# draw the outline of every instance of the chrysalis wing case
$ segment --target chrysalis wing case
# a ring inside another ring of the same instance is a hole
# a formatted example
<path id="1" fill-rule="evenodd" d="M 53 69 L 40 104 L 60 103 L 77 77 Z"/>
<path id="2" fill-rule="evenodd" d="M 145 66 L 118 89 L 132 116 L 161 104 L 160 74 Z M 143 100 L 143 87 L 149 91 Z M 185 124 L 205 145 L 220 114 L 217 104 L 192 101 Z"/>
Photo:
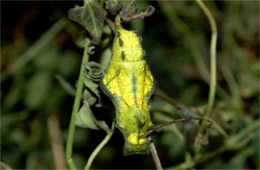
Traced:
<path id="1" fill-rule="evenodd" d="M 117 34 L 114 40 L 112 50 L 112 56 L 106 72 L 101 82 L 101 90 L 110 97 L 116 109 L 116 126 L 122 133 L 125 139 L 124 152 L 125 155 L 140 153 L 148 153 L 148 140 L 144 136 L 152 125 L 149 110 L 148 102 L 154 90 L 154 79 L 144 58 L 144 51 L 141 45 L 140 38 L 136 35 L 135 31 L 130 31 L 126 30 L 120 26 L 117 30 Z"/>

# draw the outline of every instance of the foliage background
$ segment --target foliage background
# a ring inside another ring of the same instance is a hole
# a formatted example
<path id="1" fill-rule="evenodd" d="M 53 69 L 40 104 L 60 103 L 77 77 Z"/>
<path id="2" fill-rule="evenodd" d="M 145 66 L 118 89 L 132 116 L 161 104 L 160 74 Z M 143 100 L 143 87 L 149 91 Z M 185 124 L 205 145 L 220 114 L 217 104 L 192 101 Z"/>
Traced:
<path id="1" fill-rule="evenodd" d="M 67 11 L 76 4 L 82 5 L 82 1 L 1 1 L 1 161 L 15 169 L 48 169 L 65 167 L 62 149 L 66 142 L 68 128 L 73 102 L 73 97 L 67 94 L 61 87 L 55 77 L 58 73 L 74 86 L 77 79 L 83 50 L 77 46 L 81 38 L 87 35 L 83 28 L 71 21 L 67 21 L 48 31 L 61 18 L 67 19 Z M 213 169 L 226 169 L 259 168 L 260 153 L 259 146 L 259 33 L 259 1 L 205 1 L 216 19 L 219 31 L 217 55 L 218 65 L 218 75 L 217 80 L 220 87 L 217 91 L 215 107 L 212 117 L 227 133 L 229 137 L 225 137 L 213 128 L 210 129 L 209 144 L 198 149 L 194 145 L 195 137 L 197 133 L 198 121 L 191 121 L 170 126 L 152 135 L 164 168 L 172 168 L 177 166 Z M 156 11 L 151 17 L 125 24 L 125 28 L 136 29 L 143 40 L 143 47 L 146 51 L 147 60 L 160 88 L 173 98 L 187 106 L 194 107 L 198 110 L 205 108 L 208 95 L 209 42 L 211 33 L 207 19 L 195 2 L 191 1 L 137 1 L 138 5 L 142 11 L 149 4 L 155 7 Z M 111 140 L 100 153 L 94 162 L 92 168 L 154 168 L 154 164 L 150 155 L 122 156 L 123 139 L 121 134 L 117 129 Z M 77 128 L 75 136 L 74 151 L 74 158 L 78 167 L 83 167 L 87 159 L 95 147 L 104 137 L 104 132 Z M 152 120 L 155 125 L 177 118 L 200 114 L 187 111 L 179 111 L 156 96 L 151 99 Z M 104 119 L 111 123 L 114 115 L 114 110 L 111 103 L 106 96 L 102 95 L 103 107 L 93 107 L 94 115 L 100 119 Z M 108 61 L 111 54 L 110 48 L 104 47 L 98 47 L 95 54 L 90 59 L 104 64 Z M 162 110 L 169 114 L 163 114 L 157 111 Z M 109 33 L 104 39 L 113 36 Z"/>

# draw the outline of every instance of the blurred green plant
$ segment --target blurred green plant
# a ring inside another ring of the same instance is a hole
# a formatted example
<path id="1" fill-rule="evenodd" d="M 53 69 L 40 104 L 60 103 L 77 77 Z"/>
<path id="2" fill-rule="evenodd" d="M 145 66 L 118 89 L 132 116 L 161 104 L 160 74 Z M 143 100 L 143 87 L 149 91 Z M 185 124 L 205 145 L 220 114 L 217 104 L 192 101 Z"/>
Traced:
<path id="1" fill-rule="evenodd" d="M 75 46 L 84 42 L 86 36 L 80 27 L 77 27 L 66 19 L 66 14 L 57 17 L 59 9 L 67 5 L 55 4 L 48 10 L 53 10 L 47 22 L 37 23 L 39 19 L 26 21 L 29 9 L 26 16 L 17 17 L 14 34 L 10 37 L 6 35 L 6 28 L 13 30 L 2 23 L 1 30 L 1 154 L 1 161 L 15 169 L 62 169 L 57 166 L 56 161 L 66 158 L 54 154 L 57 150 L 53 147 L 56 141 L 49 137 L 50 131 L 55 131 L 46 125 L 50 117 L 57 116 L 60 122 L 61 134 L 56 134 L 61 144 L 66 142 L 68 131 L 67 127 L 72 100 L 68 95 L 75 96 L 75 87 L 68 82 L 75 82 L 82 57 Z M 193 144 L 201 126 L 201 121 L 193 120 L 178 122 L 162 129 L 157 134 L 153 133 L 153 139 L 160 157 L 164 166 L 170 169 L 189 168 L 204 169 L 259 169 L 259 133 L 259 62 L 259 7 L 256 1 L 203 1 L 215 17 L 219 35 L 217 53 L 217 81 L 215 105 L 208 119 L 213 123 L 212 128 L 208 129 L 208 145 L 198 148 Z M 204 15 L 196 3 L 189 1 L 154 1 L 150 2 L 136 1 L 138 7 L 142 9 L 149 5 L 153 5 L 156 9 L 156 15 L 146 20 L 138 20 L 126 23 L 126 27 L 132 27 L 138 30 L 138 34 L 143 35 L 143 44 L 147 54 L 147 60 L 153 72 L 164 95 L 160 95 L 158 91 L 151 101 L 151 113 L 153 124 L 158 125 L 168 123 L 177 119 L 188 119 L 192 117 L 202 117 L 207 108 L 208 86 L 211 77 L 208 68 L 209 54 L 210 29 Z M 92 167 L 97 169 L 106 168 L 154 168 L 149 157 L 143 156 L 138 156 L 130 158 L 121 158 L 121 154 L 118 148 L 120 140 L 111 138 L 111 142 L 99 152 Z M 96 131 L 88 131 L 79 127 L 75 132 L 73 154 L 74 161 L 80 167 L 86 167 L 85 163 L 86 154 L 95 148 L 94 143 L 101 140 L 102 132 Z M 112 38 L 113 26 L 110 13 L 104 12 L 104 21 L 100 42 L 96 47 L 92 59 L 106 68 L 111 54 L 110 43 Z M 109 115 L 113 115 L 113 109 L 102 96 L 90 88 L 84 86 L 83 91 L 80 96 L 80 100 L 87 100 L 89 105 L 81 107 L 98 117 L 105 111 Z M 124 1 L 120 3 L 125 5 L 128 13 L 133 11 L 133 6 L 128 6 L 129 2 Z M 110 1 L 112 6 L 122 10 L 122 6 L 115 1 Z M 12 16 L 5 14 L 2 19 L 8 17 L 9 21 L 13 21 Z M 105 7 L 104 11 L 108 11 L 106 1 L 100 3 Z M 53 23 L 46 32 L 46 23 Z M 46 10 L 38 10 L 42 13 L 46 19 Z M 53 22 L 55 18 L 64 18 L 57 22 Z M 91 162 L 97 152 L 93 152 Z M 17 61 L 22 64 L 16 68 Z M 83 114 L 84 118 L 93 116 Z M 116 8 L 108 8 L 113 10 L 118 12 Z M 80 119 L 89 121 L 94 119 Z M 4 9 L 9 9 L 7 5 L 3 10 L 4 15 Z M 76 87 L 80 86 L 78 80 Z M 78 111 L 75 118 L 80 115 Z M 169 100 L 162 98 L 167 96 Z"/>
<path id="2" fill-rule="evenodd" d="M 89 42 L 86 41 L 85 47 L 79 79 L 78 86 L 76 92 L 75 100 L 73 109 L 69 131 L 67 146 L 66 150 L 68 163 L 71 169 L 75 169 L 76 167 L 72 159 L 72 155 L 73 139 L 75 129 L 75 125 L 85 128 L 88 128 L 97 130 L 100 128 L 107 132 L 107 136 L 101 144 L 97 148 L 90 157 L 85 169 L 89 169 L 94 158 L 97 154 L 110 138 L 113 134 L 113 130 L 108 128 L 108 127 L 104 121 L 97 121 L 93 115 L 89 106 L 90 101 L 90 105 L 95 103 L 95 98 L 92 97 L 90 93 L 86 90 L 83 94 L 88 95 L 88 99 L 93 99 L 91 100 L 87 100 L 87 97 L 83 97 L 84 99 L 84 104 L 80 110 L 79 109 L 81 97 L 83 87 L 83 83 L 85 80 L 85 86 L 93 92 L 100 101 L 100 97 L 99 93 L 97 89 L 98 85 L 95 84 L 95 82 L 91 81 L 91 78 L 86 76 L 84 81 L 83 71 L 84 73 L 84 65 L 87 65 L 88 63 Z M 84 0 L 84 7 L 75 7 L 69 11 L 69 18 L 72 20 L 77 22 L 83 26 L 91 35 L 93 44 L 97 44 L 100 43 L 102 33 L 102 29 L 104 24 L 104 13 L 106 13 L 102 7 L 102 3 L 100 4 L 95 1 L 89 0 Z M 210 90 L 207 110 L 204 117 L 208 118 L 212 110 L 213 105 L 215 96 L 216 80 L 216 52 L 217 30 L 215 21 L 213 17 L 208 9 L 201 0 L 196 1 L 205 13 L 210 23 L 212 29 L 211 50 L 211 71 Z M 154 12 L 154 8 L 150 7 L 152 9 L 140 14 L 136 14 L 137 12 L 134 1 L 131 1 L 127 8 L 121 3 L 113 1 L 107 1 L 107 5 L 106 7 L 112 14 L 116 15 L 119 10 L 120 14 L 117 18 L 121 17 L 123 21 L 129 21 L 133 19 L 139 18 L 143 18 L 150 15 Z M 157 167 L 157 169 L 161 169 L 160 161 L 156 152 L 154 145 L 152 151 Z M 171 124 L 177 121 L 173 121 L 164 125 L 151 129 L 151 131 L 146 134 L 149 135 L 154 130 Z M 99 81 L 102 75 L 102 71 L 98 71 L 97 81 Z M 134 8 L 128 12 L 128 8 L 130 5 Z M 202 124 L 203 129 L 203 133 L 204 133 L 206 126 Z M 112 29 L 116 28 L 113 25 L 111 28 Z M 63 87 L 66 87 L 66 84 L 64 83 Z M 109 21 L 109 25 L 113 24 Z M 187 119 L 179 119 L 182 121 Z M 78 109 L 79 113 L 77 115 Z M 89 69 L 91 71 L 90 66 Z"/>

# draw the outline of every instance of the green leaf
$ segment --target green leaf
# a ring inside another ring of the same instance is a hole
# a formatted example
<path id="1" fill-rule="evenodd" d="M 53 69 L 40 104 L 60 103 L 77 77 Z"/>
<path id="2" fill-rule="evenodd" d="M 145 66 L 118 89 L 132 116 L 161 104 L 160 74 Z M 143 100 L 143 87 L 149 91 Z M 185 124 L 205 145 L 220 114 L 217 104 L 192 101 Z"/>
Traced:
<path id="1" fill-rule="evenodd" d="M 61 52 L 60 50 L 59 52 L 59 46 L 55 43 L 57 42 L 53 41 L 49 43 L 48 43 L 35 58 L 32 62 L 37 68 L 37 69 L 46 70 L 52 71 L 56 69 L 57 65 L 57 60 L 59 56 L 63 56 Z"/>
<path id="2" fill-rule="evenodd" d="M 106 48 L 105 51 L 104 49 L 101 55 L 101 59 L 100 64 L 103 68 L 107 68 L 111 58 L 112 54 L 112 50 L 110 48 Z"/>
<path id="3" fill-rule="evenodd" d="M 245 147 L 244 149 L 239 152 L 231 159 L 230 163 L 232 163 L 234 165 L 238 166 L 237 169 L 242 169 L 243 167 L 243 165 L 245 165 L 246 160 L 250 157 L 255 153 L 255 150 L 251 147 Z"/>
<path id="4" fill-rule="evenodd" d="M 97 84 L 86 78 L 85 77 L 84 84 L 85 86 L 90 89 L 90 91 L 94 93 L 99 100 L 100 100 L 100 93 L 98 89 L 98 84 Z"/>
<path id="5" fill-rule="evenodd" d="M 12 108 L 22 97 L 22 93 L 21 93 L 23 89 L 22 85 L 22 81 L 21 83 L 16 83 L 16 82 L 12 84 L 11 89 L 5 98 L 6 99 L 2 102 L 4 103 L 3 106 L 4 106 L 8 109 Z"/>
<path id="6" fill-rule="evenodd" d="M 257 156 L 259 160 L 260 158 L 260 145 L 259 147 L 260 139 L 260 135 L 258 132 L 257 136 L 256 134 L 252 141 L 251 146 L 255 151 L 256 152 L 256 156 Z"/>
<path id="7" fill-rule="evenodd" d="M 89 90 L 84 90 L 83 95 L 83 97 L 86 101 L 87 99 L 87 103 L 88 102 L 90 106 L 94 104 L 95 103 L 97 99 L 91 95 L 88 91 Z"/>
<path id="8" fill-rule="evenodd" d="M 98 44 L 100 41 L 102 33 L 104 22 L 104 10 L 100 4 L 96 1 L 92 0 L 85 0 L 84 6 L 80 7 L 81 6 L 77 6 L 72 9 L 69 10 L 68 14 L 70 19 L 78 23 L 84 27 L 90 34 L 93 40 L 93 43 Z"/>
<path id="9" fill-rule="evenodd" d="M 81 57 L 74 51 L 71 51 L 69 48 L 68 50 L 58 54 L 60 54 L 60 55 L 56 57 L 58 58 L 56 62 L 56 69 L 55 71 L 60 74 L 64 76 L 65 77 L 71 77 L 77 71 L 78 71 L 80 61 Z"/>
<path id="10" fill-rule="evenodd" d="M 99 130 L 99 128 L 96 124 L 93 119 L 94 117 L 92 112 L 88 104 L 85 102 L 83 106 L 80 109 L 77 115 L 76 116 L 75 124 L 80 127 L 85 128 L 89 128 L 95 130 Z"/>
<path id="11" fill-rule="evenodd" d="M 168 169 L 188 169 L 193 166 L 194 166 L 194 161 L 193 161 L 191 156 L 189 152 L 186 152 L 185 157 L 185 161 L 175 166 L 167 168 Z"/>
<path id="12" fill-rule="evenodd" d="M 33 75 L 26 85 L 25 92 L 25 103 L 29 108 L 34 109 L 35 109 L 41 106 L 48 96 L 51 83 L 51 77 L 47 72 L 41 71 L 43 72 L 39 72 Z"/>
<path id="13" fill-rule="evenodd" d="M 58 81 L 61 86 L 69 95 L 74 96 L 75 96 L 76 91 L 71 84 L 66 81 L 61 75 L 57 74 L 56 73 L 55 77 Z"/>
<path id="14" fill-rule="evenodd" d="M 114 130 L 112 129 L 110 129 L 106 123 L 105 121 L 101 120 L 97 120 L 93 114 L 91 110 L 87 101 L 84 101 L 84 105 L 80 108 L 80 110 L 76 116 L 75 124 L 80 127 L 85 128 L 89 128 L 95 130 L 99 130 L 101 129 L 107 132 L 110 132 Z"/>

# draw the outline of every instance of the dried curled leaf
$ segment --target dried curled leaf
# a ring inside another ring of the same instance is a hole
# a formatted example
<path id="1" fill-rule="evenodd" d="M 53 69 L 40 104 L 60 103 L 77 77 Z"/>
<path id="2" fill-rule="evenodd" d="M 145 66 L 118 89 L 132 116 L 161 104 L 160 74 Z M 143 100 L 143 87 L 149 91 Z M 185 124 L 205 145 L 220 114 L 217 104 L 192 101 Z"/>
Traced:
<path id="1" fill-rule="evenodd" d="M 143 19 L 143 18 L 151 16 L 155 11 L 155 8 L 153 6 L 149 5 L 149 7 L 148 5 L 145 12 L 137 13 L 138 12 L 137 8 L 134 8 L 134 10 L 129 12 L 130 11 L 125 10 L 125 9 L 120 12 L 120 16 L 124 22 L 128 22 L 134 19 Z"/>
<path id="2" fill-rule="evenodd" d="M 98 83 L 103 75 L 104 73 L 103 69 L 101 65 L 95 62 L 88 62 L 85 66 L 85 75 L 84 84 L 87 89 L 95 95 L 98 100 L 99 104 L 100 105 L 101 105 L 101 101 L 100 92 L 98 88 L 99 87 Z M 84 98 L 86 98 L 85 96 Z M 87 98 L 89 98 L 88 96 Z"/>
<path id="3" fill-rule="evenodd" d="M 127 22 L 128 22 L 134 19 L 143 19 L 143 18 L 151 16 L 155 11 L 155 9 L 153 6 L 149 5 L 144 12 L 139 12 L 138 14 L 138 9 L 137 5 L 135 1 L 131 1 L 129 4 L 128 1 L 122 2 L 110 0 L 108 0 L 105 7 L 112 15 L 116 15 L 119 14 L 122 21 Z"/>
<path id="4" fill-rule="evenodd" d="M 124 4 L 120 2 L 116 1 L 116 2 L 112 0 L 108 0 L 106 3 L 106 6 L 105 7 L 109 12 L 110 13 L 113 15 L 117 15 L 124 7 Z"/>
<path id="5" fill-rule="evenodd" d="M 86 69 L 85 76 L 86 77 L 94 81 L 95 82 L 99 82 L 104 73 L 104 71 L 101 65 L 95 62 L 88 62 L 85 66 L 85 71 Z"/>

